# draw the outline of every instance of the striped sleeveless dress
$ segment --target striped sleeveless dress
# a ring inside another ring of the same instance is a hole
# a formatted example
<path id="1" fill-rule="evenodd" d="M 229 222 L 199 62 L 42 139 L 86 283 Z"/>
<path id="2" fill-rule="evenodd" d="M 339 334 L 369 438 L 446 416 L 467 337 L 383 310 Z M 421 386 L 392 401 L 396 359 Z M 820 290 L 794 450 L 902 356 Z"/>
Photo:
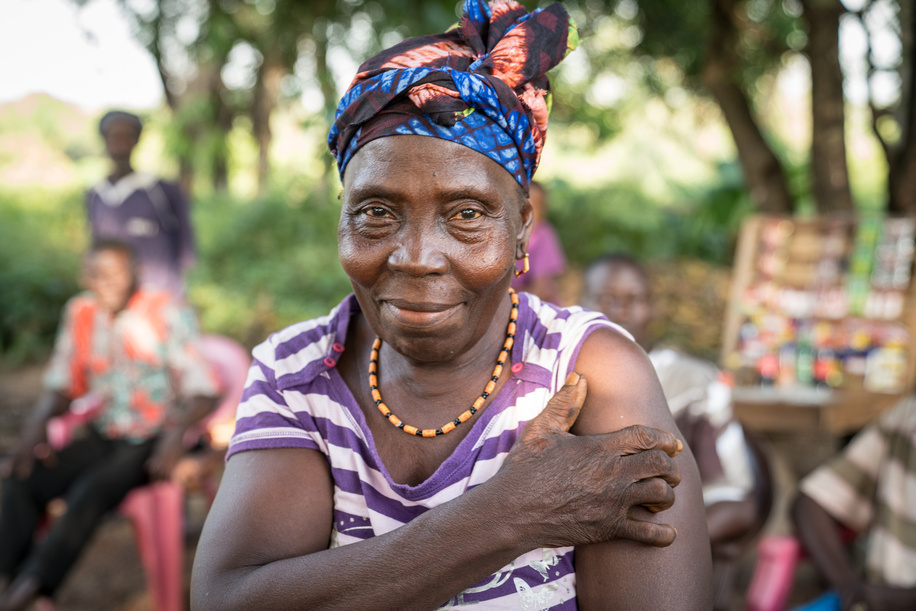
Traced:
<path id="1" fill-rule="evenodd" d="M 577 307 L 559 308 L 521 292 L 516 341 L 512 349 L 512 376 L 484 412 L 477 416 L 468 435 L 430 478 L 415 487 L 394 482 L 379 458 L 364 415 L 335 367 L 343 348 L 351 318 L 360 311 L 354 296 L 350 295 L 327 316 L 296 324 L 275 334 L 253 351 L 254 360 L 237 414 L 237 426 L 227 454 L 275 448 L 305 448 L 319 451 L 328 458 L 334 483 L 334 524 L 330 546 L 350 545 L 394 530 L 430 509 L 455 498 L 496 474 L 525 424 L 541 412 L 574 367 L 581 346 L 590 333 L 599 328 L 612 328 L 629 337 L 626 331 L 597 314 Z M 576 609 L 576 594 L 572 547 L 534 549 L 443 604 L 443 610 L 476 604 L 485 609 Z"/>

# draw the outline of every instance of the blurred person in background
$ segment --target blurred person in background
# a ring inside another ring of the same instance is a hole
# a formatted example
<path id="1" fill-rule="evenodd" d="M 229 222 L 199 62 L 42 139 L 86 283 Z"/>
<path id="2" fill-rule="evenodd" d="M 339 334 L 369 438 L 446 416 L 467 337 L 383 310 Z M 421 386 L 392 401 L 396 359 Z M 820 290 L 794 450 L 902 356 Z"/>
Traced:
<path id="1" fill-rule="evenodd" d="M 116 507 L 130 490 L 152 479 L 167 478 L 184 451 L 183 438 L 188 427 L 210 412 L 216 404 L 217 380 L 208 363 L 201 357 L 195 319 L 189 308 L 176 302 L 168 292 L 138 289 L 132 252 L 128 244 L 110 241 L 97 243 L 85 257 L 83 275 L 86 291 L 71 299 L 66 306 L 51 361 L 44 378 L 45 391 L 23 429 L 18 444 L 0 466 L 3 479 L 0 506 L 0 610 L 24 609 L 36 596 L 52 597 L 107 512 Z M 85 433 L 55 454 L 47 443 L 48 420 L 65 413 L 76 399 L 93 406 L 94 415 Z M 61 496 L 66 502 L 66 512 L 50 526 L 47 536 L 36 542 L 33 538 L 50 501 Z"/>
<path id="2" fill-rule="evenodd" d="M 567 264 L 563 249 L 555 230 L 547 218 L 548 196 L 544 186 L 535 181 L 531 181 L 529 196 L 534 213 L 532 230 L 527 252 L 529 268 L 528 272 L 513 279 L 512 288 L 518 291 L 525 291 L 533 294 L 544 300 L 561 305 L 558 280 L 566 269 Z"/>
<path id="3" fill-rule="evenodd" d="M 832 591 L 802 609 L 824 611 L 847 609 L 897 611 L 916 609 L 916 398 L 909 397 L 857 434 L 842 452 L 803 479 L 792 509 L 797 535 Z M 860 537 L 857 541 L 858 554 L 847 548 L 843 527 Z"/>
<path id="4" fill-rule="evenodd" d="M 111 174 L 88 191 L 86 203 L 92 240 L 113 239 L 126 242 L 132 246 L 136 256 L 140 283 L 144 286 L 167 290 L 176 296 L 184 296 L 184 273 L 195 261 L 194 239 L 187 201 L 176 184 L 162 180 L 150 174 L 135 171 L 130 160 L 142 132 L 142 122 L 137 115 L 115 109 L 105 114 L 99 122 L 99 130 L 112 163 Z"/>
<path id="5" fill-rule="evenodd" d="M 695 455 L 700 472 L 708 526 L 714 559 L 732 542 L 740 540 L 758 524 L 757 510 L 751 495 L 756 480 L 754 459 L 748 446 L 741 425 L 735 420 L 732 408 L 730 388 L 715 365 L 667 347 L 657 346 L 650 332 L 654 311 L 649 279 L 641 264 L 627 254 L 610 254 L 594 260 L 585 269 L 581 305 L 602 313 L 631 333 L 636 341 L 648 354 L 657 374 L 675 421 Z"/>

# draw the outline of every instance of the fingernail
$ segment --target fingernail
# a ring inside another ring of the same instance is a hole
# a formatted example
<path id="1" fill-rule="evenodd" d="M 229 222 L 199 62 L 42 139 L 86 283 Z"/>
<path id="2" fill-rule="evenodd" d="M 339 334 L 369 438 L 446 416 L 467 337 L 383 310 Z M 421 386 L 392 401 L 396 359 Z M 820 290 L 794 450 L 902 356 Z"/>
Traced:
<path id="1" fill-rule="evenodd" d="M 574 371 L 567 376 L 565 383 L 567 385 L 576 385 L 579 381 L 580 375 Z"/>
<path id="2" fill-rule="evenodd" d="M 683 446 L 682 442 L 678 439 L 676 439 L 677 444 L 676 451 L 676 455 L 680 453 L 682 451 L 683 447 Z"/>

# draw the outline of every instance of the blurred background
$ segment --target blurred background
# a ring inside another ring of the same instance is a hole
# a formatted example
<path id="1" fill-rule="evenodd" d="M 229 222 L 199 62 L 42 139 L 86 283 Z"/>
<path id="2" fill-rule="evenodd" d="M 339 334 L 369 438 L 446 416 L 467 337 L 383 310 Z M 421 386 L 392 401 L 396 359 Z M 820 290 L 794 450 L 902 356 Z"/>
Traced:
<path id="1" fill-rule="evenodd" d="M 87 245 L 84 191 L 106 175 L 108 163 L 96 121 L 114 106 L 139 113 L 146 122 L 133 167 L 179 181 L 190 197 L 200 260 L 188 279 L 189 297 L 206 332 L 228 335 L 250 347 L 286 324 L 324 314 L 350 290 L 335 253 L 340 183 L 324 140 L 338 99 L 363 60 L 406 37 L 440 31 L 457 21 L 461 3 L 451 0 L 4 0 L 0 7 L 0 245 L 0 443 L 14 434 L 53 340 L 62 305 L 76 291 L 79 255 Z M 869 211 L 916 214 L 916 101 L 914 87 L 914 0 L 569 0 L 564 4 L 580 27 L 583 44 L 552 73 L 554 100 L 546 149 L 537 178 L 551 194 L 549 214 L 572 266 L 560 288 L 568 303 L 576 298 L 582 265 L 606 251 L 624 250 L 648 262 L 659 304 L 658 335 L 694 354 L 717 359 L 736 240 L 742 221 L 753 213 L 801 215 Z"/>
<path id="2" fill-rule="evenodd" d="M 105 175 L 107 163 L 95 123 L 104 110 L 120 106 L 140 113 L 147 122 L 133 165 L 180 181 L 191 196 L 201 258 L 188 283 L 206 331 L 227 334 L 251 345 L 282 325 L 323 313 L 349 289 L 334 252 L 339 182 L 324 141 L 336 101 L 363 59 L 407 36 L 439 31 L 458 20 L 456 1 L 288 0 L 5 0 L 0 35 L 0 236 L 0 350 L 4 367 L 40 358 L 47 352 L 63 302 L 75 289 L 76 256 L 86 245 L 83 208 L 84 190 Z M 692 352 L 715 357 L 721 317 L 717 314 L 740 220 L 753 211 L 808 214 L 868 208 L 916 211 L 914 159 L 913 49 L 913 0 L 810 0 L 725 0 L 685 3 L 673 0 L 574 0 L 565 3 L 582 30 L 584 42 L 551 76 L 555 95 L 548 144 L 538 177 L 551 192 L 550 216 L 574 269 L 607 250 L 625 250 L 657 264 L 663 305 L 682 274 L 670 265 L 686 265 L 695 297 L 667 318 L 665 333 Z"/>

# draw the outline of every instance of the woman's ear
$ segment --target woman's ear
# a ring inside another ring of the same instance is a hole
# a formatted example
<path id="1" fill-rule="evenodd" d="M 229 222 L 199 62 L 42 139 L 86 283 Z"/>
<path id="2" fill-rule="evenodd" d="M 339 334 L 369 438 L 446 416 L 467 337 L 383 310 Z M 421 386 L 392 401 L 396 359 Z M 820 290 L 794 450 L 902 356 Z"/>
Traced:
<path id="1" fill-rule="evenodd" d="M 534 210 L 529 197 L 526 196 L 522 205 L 521 214 L 521 222 L 517 236 L 517 242 L 516 259 L 522 259 L 528 251 L 528 246 L 533 225 L 534 217 Z"/>

